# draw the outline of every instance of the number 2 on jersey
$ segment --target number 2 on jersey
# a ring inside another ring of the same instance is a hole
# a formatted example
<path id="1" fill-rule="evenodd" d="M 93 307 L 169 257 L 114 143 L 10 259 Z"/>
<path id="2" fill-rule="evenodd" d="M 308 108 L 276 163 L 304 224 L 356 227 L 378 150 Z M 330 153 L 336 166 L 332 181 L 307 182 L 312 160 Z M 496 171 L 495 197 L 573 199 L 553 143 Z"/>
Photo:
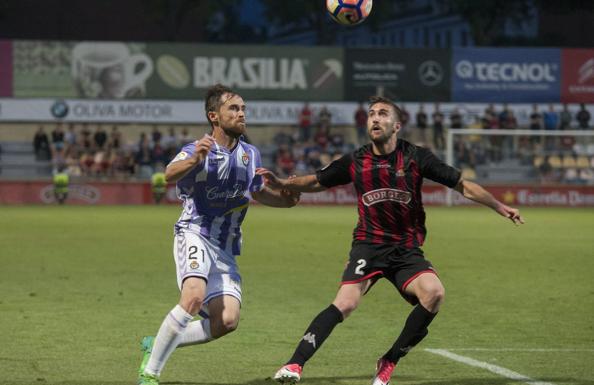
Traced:
<path id="1" fill-rule="evenodd" d="M 362 269 L 366 266 L 366 262 L 364 259 L 361 259 L 357 260 L 357 266 L 355 270 L 355 273 L 359 275 L 363 275 L 365 274 Z"/>

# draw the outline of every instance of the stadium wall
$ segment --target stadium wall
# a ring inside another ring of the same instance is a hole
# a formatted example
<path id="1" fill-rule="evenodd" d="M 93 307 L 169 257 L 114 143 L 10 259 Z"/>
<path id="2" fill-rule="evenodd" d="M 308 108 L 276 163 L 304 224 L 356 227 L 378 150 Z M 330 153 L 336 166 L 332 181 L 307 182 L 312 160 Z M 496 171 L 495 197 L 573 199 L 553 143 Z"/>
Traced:
<path id="1" fill-rule="evenodd" d="M 510 186 L 498 185 L 488 187 L 495 197 L 506 204 L 524 206 L 594 207 L 594 186 L 552 186 L 516 185 Z M 150 184 L 141 182 L 98 182 L 83 184 L 72 184 L 69 188 L 69 195 L 66 204 L 83 205 L 145 205 L 154 204 Z M 56 204 L 53 194 L 53 185 L 48 181 L 1 181 L 0 186 L 0 205 L 41 204 Z M 302 195 L 301 204 L 314 205 L 355 205 L 357 200 L 352 185 L 338 187 L 322 192 Z M 446 189 L 436 185 L 426 185 L 423 189 L 423 203 L 427 206 L 440 206 L 446 204 Z M 175 194 L 175 186 L 169 186 L 163 204 L 179 204 Z M 454 193 L 454 205 L 471 205 L 474 203 Z"/>

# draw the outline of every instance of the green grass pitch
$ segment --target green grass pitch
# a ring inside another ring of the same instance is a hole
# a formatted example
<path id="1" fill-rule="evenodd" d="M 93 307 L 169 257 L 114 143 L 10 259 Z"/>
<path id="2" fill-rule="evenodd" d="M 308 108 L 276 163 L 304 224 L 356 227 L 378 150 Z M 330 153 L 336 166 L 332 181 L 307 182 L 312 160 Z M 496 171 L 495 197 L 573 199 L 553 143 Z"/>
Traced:
<path id="1" fill-rule="evenodd" d="M 0 385 L 115 385 L 134 384 L 140 359 L 139 342 L 142 335 L 155 334 L 164 316 L 178 300 L 172 252 L 172 226 L 180 212 L 179 207 L 0 207 Z M 429 208 L 426 254 L 438 270 L 446 288 L 446 303 L 431 327 L 429 336 L 398 365 L 392 383 L 412 385 L 499 385 L 523 383 L 428 352 L 429 348 L 445 350 L 552 384 L 594 384 L 594 209 L 523 209 L 527 224 L 519 228 L 485 208 Z M 217 384 L 268 385 L 275 370 L 288 359 L 310 320 L 333 300 L 348 253 L 356 215 L 354 207 L 302 207 L 281 210 L 252 206 L 244 224 L 244 250 L 239 262 L 243 278 L 244 300 L 239 330 L 210 344 L 183 348 L 174 353 L 162 376 L 162 384 L 204 385 Z M 304 370 L 303 385 L 339 384 L 343 385 L 370 384 L 376 359 L 392 344 L 410 309 L 388 282 L 382 281 L 366 296 L 359 309 L 336 330 Z"/>

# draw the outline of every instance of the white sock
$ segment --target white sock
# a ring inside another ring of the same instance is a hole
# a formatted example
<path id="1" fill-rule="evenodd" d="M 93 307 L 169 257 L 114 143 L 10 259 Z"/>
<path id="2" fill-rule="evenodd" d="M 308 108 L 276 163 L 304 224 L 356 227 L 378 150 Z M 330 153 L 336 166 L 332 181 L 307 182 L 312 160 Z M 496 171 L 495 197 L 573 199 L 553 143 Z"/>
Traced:
<path id="1" fill-rule="evenodd" d="M 171 354 L 177 346 L 185 329 L 193 318 L 193 316 L 185 311 L 180 305 L 176 305 L 168 314 L 161 325 L 155 340 L 150 358 L 145 369 L 145 373 L 156 375 L 160 374 L 166 362 Z"/>
<path id="2" fill-rule="evenodd" d="M 211 334 L 210 325 L 210 319 L 205 319 L 201 320 L 190 322 L 184 331 L 179 342 L 178 347 L 201 344 L 206 343 L 214 339 Z"/>

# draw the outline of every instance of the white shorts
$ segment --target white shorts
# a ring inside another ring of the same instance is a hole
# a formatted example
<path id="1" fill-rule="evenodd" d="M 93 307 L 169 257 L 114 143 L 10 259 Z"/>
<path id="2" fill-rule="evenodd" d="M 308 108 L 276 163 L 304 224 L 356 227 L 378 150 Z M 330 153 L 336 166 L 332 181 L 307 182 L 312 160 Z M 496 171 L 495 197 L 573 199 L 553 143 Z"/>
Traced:
<path id="1" fill-rule="evenodd" d="M 176 232 L 175 236 L 173 249 L 176 268 L 178 288 L 181 290 L 182 284 L 185 279 L 189 277 L 199 277 L 204 278 L 207 282 L 207 292 L 203 305 L 207 305 L 211 299 L 222 295 L 229 295 L 235 297 L 241 304 L 241 277 L 236 262 L 235 257 L 217 246 L 212 244 L 208 239 L 196 233 L 185 230 Z M 202 314 L 206 313 L 204 307 L 201 311 Z"/>

